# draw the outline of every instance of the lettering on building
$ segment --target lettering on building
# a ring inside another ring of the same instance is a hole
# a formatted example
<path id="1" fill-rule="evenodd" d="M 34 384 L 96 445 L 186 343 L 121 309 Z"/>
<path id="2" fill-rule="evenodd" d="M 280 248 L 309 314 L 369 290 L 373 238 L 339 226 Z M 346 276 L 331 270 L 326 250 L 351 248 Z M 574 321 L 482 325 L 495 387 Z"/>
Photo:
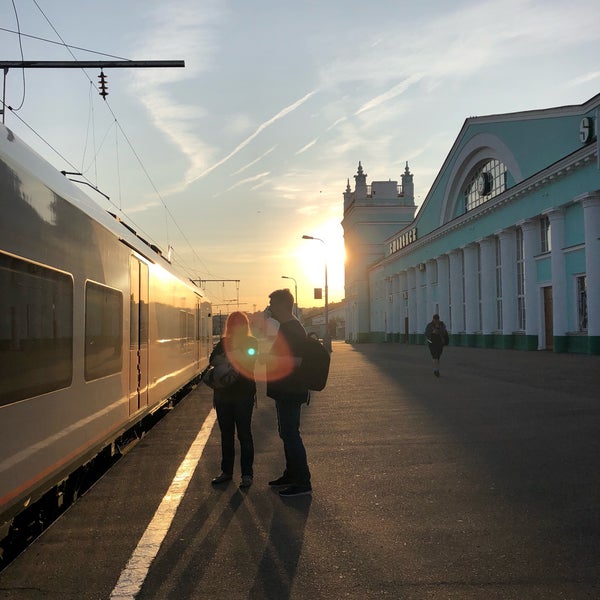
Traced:
<path id="1" fill-rule="evenodd" d="M 397 237 L 390 244 L 390 255 L 402 249 L 417 240 L 417 228 L 413 227 Z"/>

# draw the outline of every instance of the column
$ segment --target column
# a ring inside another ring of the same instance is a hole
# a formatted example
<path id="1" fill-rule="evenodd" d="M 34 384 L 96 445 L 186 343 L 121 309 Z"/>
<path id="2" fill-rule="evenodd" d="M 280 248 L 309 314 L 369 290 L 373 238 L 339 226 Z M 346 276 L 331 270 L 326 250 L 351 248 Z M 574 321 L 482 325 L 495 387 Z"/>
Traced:
<path id="1" fill-rule="evenodd" d="M 462 250 L 452 250 L 449 258 L 450 274 L 450 295 L 451 317 L 451 330 L 453 334 L 458 334 L 464 332 L 465 326 L 463 311 L 463 303 L 464 299 L 463 290 L 463 277 Z"/>
<path id="2" fill-rule="evenodd" d="M 551 247 L 552 291 L 554 352 L 566 352 L 568 348 L 566 334 L 568 330 L 566 286 L 566 262 L 563 250 L 564 246 L 564 213 L 561 208 L 548 213 L 551 235 Z"/>
<path id="3" fill-rule="evenodd" d="M 481 316 L 482 318 L 481 329 L 484 336 L 489 336 L 496 330 L 496 287 L 495 270 L 496 266 L 495 259 L 495 242 L 494 238 L 486 238 L 479 241 L 480 251 L 481 294 Z"/>
<path id="4" fill-rule="evenodd" d="M 515 229 L 501 231 L 498 235 L 500 242 L 501 268 L 502 300 L 502 307 L 503 335 L 511 336 L 517 328 L 517 304 L 516 281 L 516 242 Z"/>
<path id="5" fill-rule="evenodd" d="M 449 292 L 449 260 L 448 255 L 442 255 L 437 258 L 438 280 L 438 301 L 440 318 L 450 326 L 449 307 L 450 303 Z"/>
<path id="6" fill-rule="evenodd" d="M 423 322 L 426 306 L 426 291 L 424 288 L 424 276 L 425 272 L 419 267 L 415 271 L 416 300 L 416 312 L 415 333 L 423 333 L 426 324 L 423 324 Z"/>
<path id="7" fill-rule="evenodd" d="M 426 322 L 427 324 L 430 318 L 436 311 L 437 285 L 435 281 L 436 277 L 437 267 L 435 260 L 431 259 L 426 262 L 426 271 L 425 269 L 427 298 L 425 314 Z"/>
<path id="8" fill-rule="evenodd" d="M 417 332 L 417 309 L 416 286 L 416 271 L 414 267 L 412 267 L 407 270 L 408 309 L 409 327 L 409 335 L 413 334 Z"/>
<path id="9" fill-rule="evenodd" d="M 539 348 L 539 342 L 543 336 L 539 335 L 542 325 L 540 321 L 539 308 L 539 295 L 537 281 L 537 274 L 535 256 L 538 252 L 540 227 L 539 220 L 535 219 L 524 222 L 520 224 L 523 234 L 524 265 L 525 287 L 525 300 L 526 326 L 525 330 L 526 336 L 532 336 L 532 339 L 527 341 L 527 347 L 532 350 Z"/>
<path id="10" fill-rule="evenodd" d="M 478 261 L 478 244 L 470 244 L 463 248 L 464 264 L 464 283 L 465 305 L 465 315 L 466 319 L 465 326 L 465 332 L 469 335 L 473 335 L 480 329 L 479 318 Z M 474 339 L 470 339 L 469 345 L 474 344 Z"/>
<path id="11" fill-rule="evenodd" d="M 383 329 L 386 341 L 389 341 L 389 336 L 391 335 L 393 322 L 392 313 L 392 281 L 391 277 L 385 277 L 384 282 L 384 297 L 382 298 L 383 316 L 384 321 L 383 325 Z"/>
<path id="12" fill-rule="evenodd" d="M 402 271 L 399 275 L 399 279 L 400 309 L 400 320 L 399 324 L 400 338 L 403 342 L 408 342 L 408 331 L 406 328 L 406 322 L 408 318 L 408 279 L 406 271 Z"/>
<path id="13" fill-rule="evenodd" d="M 401 301 L 399 287 L 399 275 L 396 274 L 392 276 L 391 294 L 392 292 L 391 311 L 391 325 L 390 330 L 392 334 L 393 341 L 397 341 L 397 337 L 399 332 L 400 323 Z"/>
<path id="14" fill-rule="evenodd" d="M 583 199 L 585 244 L 588 323 L 589 351 L 593 354 L 600 354 L 600 193 L 590 194 Z"/>

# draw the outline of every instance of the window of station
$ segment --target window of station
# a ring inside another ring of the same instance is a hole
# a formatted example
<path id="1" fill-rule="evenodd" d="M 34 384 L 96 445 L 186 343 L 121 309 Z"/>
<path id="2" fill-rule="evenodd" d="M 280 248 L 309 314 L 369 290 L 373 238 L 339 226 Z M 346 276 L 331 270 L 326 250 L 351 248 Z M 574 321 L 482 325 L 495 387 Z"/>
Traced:
<path id="1" fill-rule="evenodd" d="M 0 324 L 0 406 L 67 387 L 71 384 L 73 363 L 73 281 L 70 275 L 14 257 L 0 253 L 0 314 L 5 315 Z"/>
<path id="2" fill-rule="evenodd" d="M 473 174 L 469 179 L 464 192 L 464 203 L 465 211 L 471 210 L 490 200 L 503 192 L 507 189 L 507 168 L 500 160 L 493 159 L 482 164 Z"/>
<path id="3" fill-rule="evenodd" d="M 122 368 L 122 351 L 123 337 L 122 324 L 123 298 L 121 292 L 93 282 L 86 283 L 85 341 L 85 379 L 89 381 L 95 379 L 120 372 Z"/>
<path id="4" fill-rule="evenodd" d="M 540 220 L 540 247 L 541 253 L 547 253 L 551 251 L 551 241 L 550 222 L 548 216 L 542 216 Z"/>

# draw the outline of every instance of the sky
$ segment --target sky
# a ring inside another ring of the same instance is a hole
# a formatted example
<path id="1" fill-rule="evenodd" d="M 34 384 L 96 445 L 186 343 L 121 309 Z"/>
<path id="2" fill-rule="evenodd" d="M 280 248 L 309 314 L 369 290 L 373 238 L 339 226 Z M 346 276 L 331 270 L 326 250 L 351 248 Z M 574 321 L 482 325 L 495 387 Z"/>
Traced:
<path id="1" fill-rule="evenodd" d="M 166 251 L 171 246 L 173 263 L 188 279 L 200 279 L 218 312 L 263 310 L 272 290 L 289 286 L 301 307 L 324 305 L 313 297 L 314 288 L 322 288 L 327 264 L 330 304 L 344 298 L 343 195 L 349 178 L 352 189 L 359 160 L 367 174 L 367 183 L 400 179 L 407 161 L 413 174 L 417 206 L 423 202 L 466 118 L 583 103 L 600 92 L 600 12 L 597 0 L 421 0 L 417 2 L 402 0 L 169 0 L 0 0 L 0 60 L 185 60 L 185 68 L 106 69 L 109 94 L 104 101 L 98 93 L 97 69 L 10 69 L 6 81 L 6 125 L 58 169 L 79 171 L 110 200 L 85 186 L 81 187 L 101 206 L 118 214 L 143 236 Z M 302 240 L 304 234 L 323 241 Z"/>

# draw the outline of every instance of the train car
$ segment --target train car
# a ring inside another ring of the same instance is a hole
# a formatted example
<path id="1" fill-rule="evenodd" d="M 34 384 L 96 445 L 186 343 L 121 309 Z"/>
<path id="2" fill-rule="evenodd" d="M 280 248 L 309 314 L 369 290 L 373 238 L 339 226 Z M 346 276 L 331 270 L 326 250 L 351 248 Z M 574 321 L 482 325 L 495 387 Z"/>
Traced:
<path id="1" fill-rule="evenodd" d="M 201 289 L 178 275 L 158 249 L 146 243 L 132 229 L 107 212 L 15 136 L 11 130 L 0 125 L 0 541 L 7 535 L 16 517 L 39 498 L 55 492 L 58 500 L 62 486 L 73 472 L 109 448 L 113 454 L 126 433 L 168 401 L 179 390 L 195 379 L 206 365 L 212 345 L 211 306 Z"/>

